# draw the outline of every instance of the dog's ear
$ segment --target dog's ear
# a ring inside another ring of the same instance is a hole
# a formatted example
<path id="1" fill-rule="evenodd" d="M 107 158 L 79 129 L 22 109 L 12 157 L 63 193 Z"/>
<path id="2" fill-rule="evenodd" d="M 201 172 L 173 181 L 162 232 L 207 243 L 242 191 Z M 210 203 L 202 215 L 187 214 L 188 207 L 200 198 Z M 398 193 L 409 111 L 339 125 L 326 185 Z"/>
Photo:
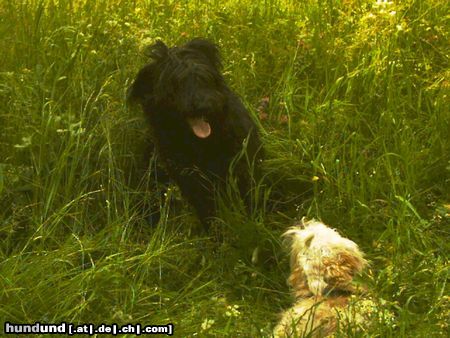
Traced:
<path id="1" fill-rule="evenodd" d="M 127 101 L 131 103 L 143 103 L 146 97 L 150 96 L 153 92 L 154 74 L 154 64 L 148 64 L 141 69 L 138 73 L 133 83 L 129 89 L 127 95 Z"/>
<path id="2" fill-rule="evenodd" d="M 127 98 L 129 102 L 137 102 L 142 103 L 145 99 L 153 93 L 154 89 L 155 77 L 156 71 L 154 62 L 152 62 L 143 67 L 138 73 L 133 83 L 128 92 Z M 146 48 L 145 55 L 154 61 L 158 61 L 167 57 L 169 49 L 162 41 L 159 40 L 150 46 Z"/>
<path id="3" fill-rule="evenodd" d="M 313 240 L 315 235 L 312 233 L 313 234 L 309 234 L 307 238 L 304 241 L 304 246 L 309 249 L 310 246 L 312 241 Z"/>
<path id="4" fill-rule="evenodd" d="M 158 40 L 152 45 L 146 48 L 145 54 L 150 58 L 154 60 L 159 60 L 167 58 L 168 53 L 169 49 L 161 40 Z"/>
<path id="5" fill-rule="evenodd" d="M 211 63 L 214 66 L 218 69 L 221 68 L 221 64 L 220 55 L 218 48 L 215 44 L 207 40 L 200 38 L 196 38 L 186 44 L 185 47 L 201 52 Z"/>
<path id="6" fill-rule="evenodd" d="M 346 271 L 348 271 L 348 274 L 352 276 L 362 272 L 363 269 L 368 265 L 367 261 L 363 258 L 363 254 L 359 250 L 351 251 L 347 250 L 339 253 L 339 266 L 346 267 Z"/>

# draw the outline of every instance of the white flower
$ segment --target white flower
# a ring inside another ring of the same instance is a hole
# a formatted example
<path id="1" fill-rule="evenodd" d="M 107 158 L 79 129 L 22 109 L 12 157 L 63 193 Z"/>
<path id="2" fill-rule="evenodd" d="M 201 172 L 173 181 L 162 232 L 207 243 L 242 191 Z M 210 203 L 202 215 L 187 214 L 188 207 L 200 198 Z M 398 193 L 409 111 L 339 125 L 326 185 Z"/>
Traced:
<path id="1" fill-rule="evenodd" d="M 213 319 L 209 319 L 207 318 L 202 322 L 201 326 L 201 330 L 204 331 L 206 331 L 210 329 L 215 322 Z"/>
<path id="2" fill-rule="evenodd" d="M 240 315 L 239 306 L 237 305 L 233 305 L 231 306 L 227 306 L 227 311 L 225 313 L 226 316 L 231 317 L 238 317 Z"/>

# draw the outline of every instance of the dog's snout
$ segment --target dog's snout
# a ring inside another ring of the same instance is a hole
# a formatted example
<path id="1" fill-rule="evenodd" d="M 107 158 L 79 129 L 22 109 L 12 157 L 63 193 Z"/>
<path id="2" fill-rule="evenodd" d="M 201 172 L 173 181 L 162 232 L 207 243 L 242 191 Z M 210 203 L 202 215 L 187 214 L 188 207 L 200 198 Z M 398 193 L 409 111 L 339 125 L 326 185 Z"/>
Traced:
<path id="1" fill-rule="evenodd" d="M 202 112 L 210 114 L 210 113 L 215 111 L 223 106 L 224 100 L 223 96 L 216 92 L 211 90 L 198 93 L 194 98 L 193 107 L 196 112 Z"/>

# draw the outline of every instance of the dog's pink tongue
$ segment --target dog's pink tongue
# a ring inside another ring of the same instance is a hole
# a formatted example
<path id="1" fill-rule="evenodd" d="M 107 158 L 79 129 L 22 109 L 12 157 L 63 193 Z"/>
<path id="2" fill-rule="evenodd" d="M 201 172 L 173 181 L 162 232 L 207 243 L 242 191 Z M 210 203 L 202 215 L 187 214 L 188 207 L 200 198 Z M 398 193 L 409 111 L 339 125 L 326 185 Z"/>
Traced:
<path id="1" fill-rule="evenodd" d="M 195 135 L 200 138 L 207 138 L 211 133 L 211 128 L 208 122 L 201 118 L 189 118 L 187 120 Z"/>

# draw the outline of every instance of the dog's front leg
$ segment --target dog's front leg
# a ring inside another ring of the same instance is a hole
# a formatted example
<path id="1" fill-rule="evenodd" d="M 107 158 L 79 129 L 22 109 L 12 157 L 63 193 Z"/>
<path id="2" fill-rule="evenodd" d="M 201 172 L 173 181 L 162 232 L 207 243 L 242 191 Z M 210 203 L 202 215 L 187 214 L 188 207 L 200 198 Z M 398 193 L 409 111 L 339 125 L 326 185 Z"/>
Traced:
<path id="1" fill-rule="evenodd" d="M 192 169 L 194 170 L 183 170 L 182 173 L 177 176 L 177 183 L 183 195 L 194 208 L 199 219 L 202 224 L 205 231 L 207 231 L 212 220 L 216 215 L 216 209 L 214 191 L 215 191 L 214 186 L 208 178 L 202 172 Z"/>

